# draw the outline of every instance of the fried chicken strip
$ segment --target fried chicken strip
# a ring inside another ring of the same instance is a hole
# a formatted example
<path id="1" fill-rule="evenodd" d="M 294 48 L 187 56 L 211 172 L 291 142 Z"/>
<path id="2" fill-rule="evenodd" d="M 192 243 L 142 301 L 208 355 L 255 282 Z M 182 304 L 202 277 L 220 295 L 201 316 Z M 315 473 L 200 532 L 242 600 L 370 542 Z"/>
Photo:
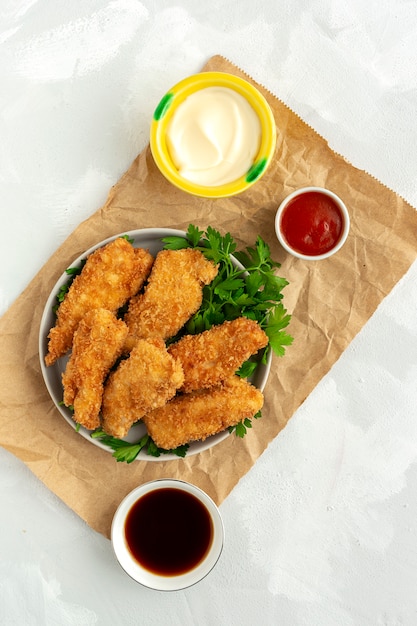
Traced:
<path id="1" fill-rule="evenodd" d="M 227 321 L 199 334 L 185 336 L 169 347 L 169 353 L 180 361 L 184 372 L 184 383 L 180 390 L 187 393 L 197 389 L 208 388 L 217 384 L 232 376 L 246 360 L 268 344 L 268 338 L 266 334 L 256 321 L 243 317 L 231 321 Z"/>
<path id="2" fill-rule="evenodd" d="M 252 418 L 263 406 L 263 393 L 244 379 L 234 376 L 219 385 L 210 389 L 197 391 L 182 395 L 178 395 L 165 405 L 146 414 L 143 418 L 145 424 L 150 435 L 158 447 L 169 450 L 193 441 L 203 440 L 210 436 L 218 433 L 246 418 Z"/>
<path id="3" fill-rule="evenodd" d="M 158 253 L 151 271 L 144 293 L 131 299 L 125 320 L 129 328 L 129 334 L 126 344 L 126 351 L 131 350 L 139 338 L 147 338 L 155 335 L 166 339 L 174 336 L 197 310 L 201 307 L 203 286 L 210 283 L 217 274 L 218 268 L 199 251 L 194 249 L 182 249 L 180 250 L 163 250 Z"/>
<path id="4" fill-rule="evenodd" d="M 102 428 L 106 433 L 115 437 L 122 438 L 127 434 L 131 426 L 149 411 L 163 405 L 174 396 L 184 379 L 182 368 L 178 360 L 169 355 L 164 342 L 160 337 L 147 340 L 139 340 L 126 360 L 121 361 L 116 370 L 110 374 L 104 390 L 102 409 Z"/>
<path id="5" fill-rule="evenodd" d="M 118 319 L 112 312 L 101 308 L 88 311 L 80 322 L 74 336 L 72 352 L 62 377 L 64 392 L 63 400 L 65 405 L 74 407 L 74 420 L 88 429 L 93 430 L 100 425 L 99 415 L 103 393 L 103 382 L 110 369 L 121 354 L 123 346 L 128 330 L 124 322 Z"/>
<path id="6" fill-rule="evenodd" d="M 153 258 L 149 252 L 140 248 L 135 248 L 124 238 L 118 238 L 89 255 L 80 274 L 76 276 L 57 312 L 57 319 L 55 327 L 50 330 L 48 337 L 48 352 L 45 357 L 45 362 L 47 366 L 51 365 L 71 348 L 74 333 L 80 321 L 89 310 L 102 308 L 115 312 L 141 289 L 151 269 Z"/>

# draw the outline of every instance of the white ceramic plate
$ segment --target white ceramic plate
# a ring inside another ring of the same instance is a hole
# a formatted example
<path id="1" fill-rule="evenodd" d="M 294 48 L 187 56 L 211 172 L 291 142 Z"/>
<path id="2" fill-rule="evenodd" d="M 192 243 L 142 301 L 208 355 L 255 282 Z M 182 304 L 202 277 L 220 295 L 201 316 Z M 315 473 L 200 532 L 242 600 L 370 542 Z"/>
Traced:
<path id="1" fill-rule="evenodd" d="M 69 279 L 68 274 L 64 272 L 53 288 L 45 306 L 40 326 L 39 347 L 40 362 L 42 374 L 49 393 L 58 410 L 67 422 L 75 429 L 76 425 L 69 409 L 61 404 L 63 396 L 63 389 L 61 379 L 68 360 L 68 355 L 61 358 L 53 365 L 49 367 L 45 366 L 44 358 L 47 351 L 47 338 L 49 331 L 55 324 L 56 319 L 53 309 L 56 303 L 56 296 L 61 286 L 65 285 Z M 157 228 L 151 228 L 124 232 L 100 242 L 83 253 L 80 257 L 69 263 L 67 267 L 77 267 L 92 252 L 120 236 L 128 235 L 133 241 L 133 246 L 147 249 L 155 256 L 164 246 L 162 238 L 169 236 L 178 236 L 185 237 L 186 233 L 180 230 Z M 191 442 L 186 456 L 194 455 L 214 446 L 229 435 L 229 431 L 225 430 L 221 433 L 208 438 L 203 442 Z M 259 363 L 250 381 L 262 391 L 265 386 L 271 366 L 271 351 L 269 351 L 268 359 L 266 364 Z M 137 441 L 147 432 L 143 423 L 137 422 L 130 430 L 125 440 L 131 442 Z M 162 454 L 159 458 L 147 454 L 146 450 L 141 450 L 137 458 L 138 460 L 155 461 L 163 461 L 181 458 L 172 453 Z M 78 430 L 79 434 L 95 445 L 110 452 L 114 452 L 98 439 L 92 439 L 90 431 L 81 426 Z M 235 258 L 233 262 L 240 268 L 245 269 Z"/>

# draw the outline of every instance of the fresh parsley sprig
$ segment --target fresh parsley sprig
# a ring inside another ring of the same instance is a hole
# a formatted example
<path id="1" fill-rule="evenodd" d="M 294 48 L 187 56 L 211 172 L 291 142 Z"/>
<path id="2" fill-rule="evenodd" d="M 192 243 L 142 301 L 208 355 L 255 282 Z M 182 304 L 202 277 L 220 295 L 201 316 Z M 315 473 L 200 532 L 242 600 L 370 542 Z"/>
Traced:
<path id="1" fill-rule="evenodd" d="M 228 428 L 230 433 L 235 432 L 236 436 L 242 438 L 247 434 L 248 429 L 252 428 L 252 421 L 249 417 L 244 419 L 237 424 Z M 253 417 L 253 419 L 258 419 L 262 417 L 261 411 L 258 411 Z"/>
<path id="2" fill-rule="evenodd" d="M 191 334 L 199 333 L 225 321 L 245 316 L 258 322 L 269 338 L 269 346 L 277 356 L 285 355 L 285 347 L 291 345 L 293 338 L 284 330 L 289 324 L 291 318 L 281 302 L 283 297 L 282 290 L 288 284 L 287 280 L 277 275 L 276 270 L 281 265 L 272 260 L 268 244 L 258 235 L 254 247 L 248 247 L 242 251 L 236 251 L 237 245 L 229 232 L 223 236 L 215 229 L 209 226 L 205 232 L 190 223 L 185 237 L 171 236 L 163 238 L 164 248 L 173 250 L 190 247 L 198 249 L 209 259 L 219 265 L 219 271 L 213 282 L 204 287 L 202 304 L 199 310 L 185 326 L 184 332 Z M 233 263 L 231 255 L 240 262 L 242 268 Z"/>
<path id="3" fill-rule="evenodd" d="M 184 458 L 190 445 L 187 444 L 171 450 L 167 450 L 157 447 L 151 437 L 147 434 L 143 435 L 138 441 L 131 443 L 121 439 L 118 439 L 107 434 L 103 430 L 99 429 L 90 434 L 93 439 L 99 439 L 105 445 L 109 447 L 113 450 L 113 457 L 119 462 L 125 462 L 129 464 L 134 461 L 142 450 L 146 450 L 147 454 L 158 458 L 162 454 L 171 453 Z"/>

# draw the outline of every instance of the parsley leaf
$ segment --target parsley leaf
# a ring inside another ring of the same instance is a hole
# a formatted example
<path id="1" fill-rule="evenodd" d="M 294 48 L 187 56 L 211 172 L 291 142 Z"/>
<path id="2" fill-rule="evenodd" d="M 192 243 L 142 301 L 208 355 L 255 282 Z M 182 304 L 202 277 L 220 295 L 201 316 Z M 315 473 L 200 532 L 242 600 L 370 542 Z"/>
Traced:
<path id="1" fill-rule="evenodd" d="M 237 373 L 237 375 L 243 378 L 248 378 L 253 374 L 258 364 L 256 361 L 253 361 L 249 360 L 242 364 L 242 365 L 236 373 Z"/>
<path id="2" fill-rule="evenodd" d="M 119 462 L 123 462 L 130 463 L 134 461 L 138 455 L 140 451 L 144 448 L 148 441 L 149 435 L 145 435 L 138 441 L 134 443 L 127 442 L 121 439 L 118 439 L 106 434 L 103 430 L 97 430 L 90 434 L 93 439 L 98 439 L 105 445 L 109 447 L 113 450 L 113 457 Z"/>
<path id="3" fill-rule="evenodd" d="M 151 437 L 147 434 L 143 435 L 137 442 L 132 443 L 107 435 L 103 430 L 99 429 L 90 434 L 93 439 L 98 439 L 113 450 L 113 457 L 119 462 L 131 463 L 136 459 L 142 449 L 145 449 L 149 455 L 157 457 L 163 454 L 173 453 L 180 457 L 184 457 L 188 449 L 189 445 L 187 444 L 171 450 L 165 450 L 156 446 Z"/>
<path id="4" fill-rule="evenodd" d="M 127 234 L 123 235 L 122 234 L 121 238 L 126 240 L 129 243 L 133 245 L 134 241 L 134 238 L 131 237 Z"/>
<path id="5" fill-rule="evenodd" d="M 249 417 L 244 419 L 235 425 L 228 428 L 229 432 L 231 433 L 235 432 L 235 436 L 242 438 L 247 434 L 248 429 L 252 428 L 252 421 Z M 262 417 L 261 411 L 259 411 L 254 415 L 253 419 L 258 419 Z"/>
<path id="6" fill-rule="evenodd" d="M 163 239 L 163 241 L 165 244 L 165 249 L 176 250 L 191 247 L 188 242 L 187 240 L 182 237 L 178 236 L 168 236 Z"/>
<path id="7" fill-rule="evenodd" d="M 291 345 L 293 341 L 292 337 L 286 333 L 283 329 L 289 325 L 291 317 L 286 311 L 282 304 L 280 302 L 270 313 L 264 330 L 268 336 L 271 347 L 278 356 L 283 356 L 285 352 L 285 346 Z"/>

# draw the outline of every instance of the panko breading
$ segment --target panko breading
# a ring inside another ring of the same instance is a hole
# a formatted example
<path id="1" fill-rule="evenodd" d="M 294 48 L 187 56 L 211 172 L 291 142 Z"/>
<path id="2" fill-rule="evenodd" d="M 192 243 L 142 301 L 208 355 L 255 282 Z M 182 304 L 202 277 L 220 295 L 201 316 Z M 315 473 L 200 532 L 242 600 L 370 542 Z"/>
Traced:
<path id="1" fill-rule="evenodd" d="M 162 407 L 154 410 L 144 416 L 143 420 L 151 437 L 157 446 L 169 450 L 193 441 L 203 440 L 228 428 L 247 418 L 252 418 L 263 406 L 263 393 L 244 379 L 233 376 L 220 385 L 206 390 L 192 392 L 188 394 L 179 395 Z"/>
<path id="2" fill-rule="evenodd" d="M 124 238 L 120 237 L 89 255 L 81 272 L 73 281 L 64 300 L 58 308 L 56 326 L 49 331 L 48 352 L 45 357 L 45 362 L 47 366 L 51 365 L 71 348 L 74 333 L 80 321 L 89 310 L 102 308 L 115 312 L 126 303 L 129 298 L 138 293 L 145 281 L 152 267 L 153 257 L 148 251 L 140 248 L 135 248 Z"/>
<path id="3" fill-rule="evenodd" d="M 210 283 L 217 274 L 218 268 L 198 250 L 188 248 L 179 250 L 161 250 L 157 255 L 144 292 L 131 299 L 125 320 L 129 328 L 129 334 L 126 344 L 126 351 L 131 350 L 138 339 L 159 336 L 165 339 L 175 336 L 182 327 L 201 306 L 203 286 Z"/>
<path id="4" fill-rule="evenodd" d="M 91 430 L 97 428 L 100 424 L 99 416 L 103 393 L 103 381 L 121 353 L 128 330 L 124 322 L 116 317 L 112 312 L 104 309 L 92 309 L 82 318 L 74 335 L 72 352 L 62 377 L 64 392 L 63 399 L 66 406 L 74 406 L 74 420 L 78 423 Z"/>
<path id="5" fill-rule="evenodd" d="M 102 428 L 107 434 L 120 438 L 124 437 L 134 423 L 143 417 L 148 411 L 161 406 L 173 397 L 183 382 L 184 376 L 180 363 L 167 352 L 164 341 L 160 338 L 145 340 L 139 340 L 126 360 L 121 361 L 116 370 L 111 373 L 106 383 L 103 397 L 102 412 Z"/>
<path id="6" fill-rule="evenodd" d="M 187 335 L 169 347 L 169 351 L 172 356 L 179 359 L 184 371 L 184 383 L 180 390 L 186 392 L 213 386 L 232 376 L 246 360 L 268 344 L 268 338 L 266 334 L 256 321 L 243 317 L 231 321 L 227 321 L 199 334 L 193 335 Z"/>

